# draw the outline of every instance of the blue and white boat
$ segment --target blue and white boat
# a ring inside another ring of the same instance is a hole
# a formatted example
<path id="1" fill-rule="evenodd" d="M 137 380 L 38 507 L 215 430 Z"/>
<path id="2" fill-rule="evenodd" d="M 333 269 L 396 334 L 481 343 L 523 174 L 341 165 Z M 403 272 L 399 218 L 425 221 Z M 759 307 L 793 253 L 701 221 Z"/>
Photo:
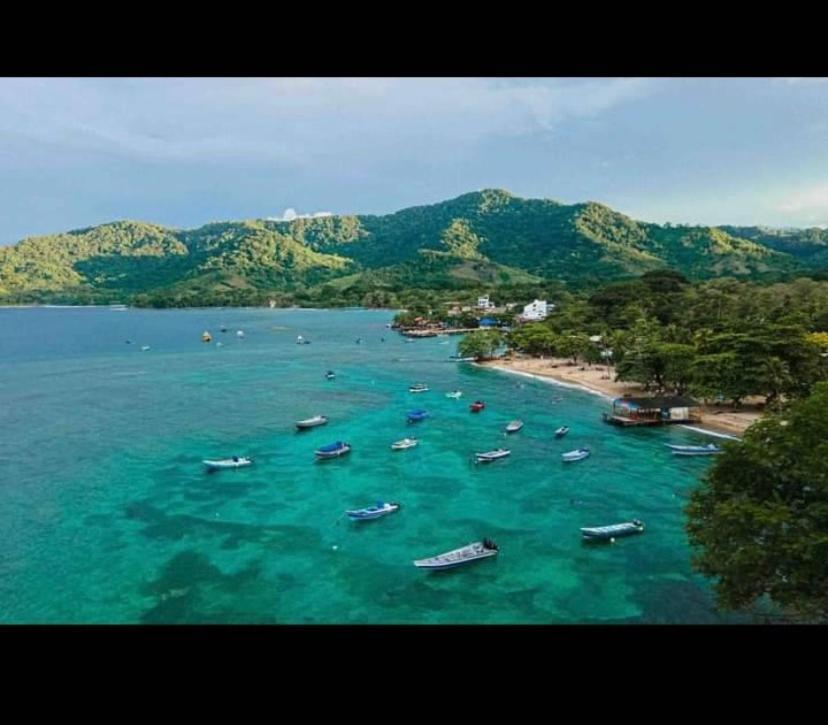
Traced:
<path id="1" fill-rule="evenodd" d="M 484 539 L 479 542 L 475 542 L 455 550 L 429 558 L 413 561 L 414 565 L 418 568 L 433 570 L 444 570 L 453 568 L 482 559 L 498 555 L 498 547 L 494 542 L 488 539 Z"/>
<path id="2" fill-rule="evenodd" d="M 428 418 L 428 412 L 422 409 L 415 409 L 417 410 L 412 410 L 407 413 L 407 418 L 408 422 L 418 422 Z"/>
<path id="3" fill-rule="evenodd" d="M 562 426 L 556 429 L 554 434 L 556 438 L 561 438 L 565 436 L 569 431 L 569 427 Z"/>
<path id="4" fill-rule="evenodd" d="M 399 503 L 376 502 L 376 505 L 354 510 L 350 510 L 346 511 L 346 515 L 352 520 L 357 521 L 373 520 L 397 511 L 401 508 Z"/>
<path id="5" fill-rule="evenodd" d="M 595 541 L 599 541 L 608 540 L 612 542 L 617 538 L 642 533 L 644 530 L 644 525 L 640 520 L 636 519 L 631 521 L 612 525 L 597 527 L 589 527 L 581 528 L 581 533 L 584 540 Z"/>
<path id="6" fill-rule="evenodd" d="M 315 455 L 319 458 L 333 458 L 341 456 L 350 452 L 351 448 L 350 444 L 339 441 L 321 447 L 315 451 Z"/>
<path id="7" fill-rule="evenodd" d="M 423 393 L 429 391 L 429 387 L 424 383 L 417 383 L 409 386 L 409 393 Z"/>
<path id="8" fill-rule="evenodd" d="M 569 452 L 563 453 L 561 457 L 564 462 L 572 462 L 582 460 L 586 458 L 590 455 L 590 450 L 587 448 L 583 448 L 575 450 Z"/>
<path id="9" fill-rule="evenodd" d="M 713 443 L 705 445 L 684 445 L 664 444 L 671 450 L 674 455 L 689 456 L 698 456 L 715 455 L 721 453 L 722 449 Z"/>

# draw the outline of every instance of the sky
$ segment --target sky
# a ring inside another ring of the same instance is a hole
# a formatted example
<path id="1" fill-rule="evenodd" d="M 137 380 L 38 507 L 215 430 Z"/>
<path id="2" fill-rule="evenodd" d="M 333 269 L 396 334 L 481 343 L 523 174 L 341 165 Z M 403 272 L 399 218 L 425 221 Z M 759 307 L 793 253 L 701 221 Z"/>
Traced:
<path id="1" fill-rule="evenodd" d="M 595 200 L 642 221 L 719 225 L 828 226 L 828 78 L 0 78 L 0 244 L 128 218 L 190 229 L 212 221 L 322 214 L 384 214 L 486 188 L 506 189 L 516 195 L 571 203 Z"/>

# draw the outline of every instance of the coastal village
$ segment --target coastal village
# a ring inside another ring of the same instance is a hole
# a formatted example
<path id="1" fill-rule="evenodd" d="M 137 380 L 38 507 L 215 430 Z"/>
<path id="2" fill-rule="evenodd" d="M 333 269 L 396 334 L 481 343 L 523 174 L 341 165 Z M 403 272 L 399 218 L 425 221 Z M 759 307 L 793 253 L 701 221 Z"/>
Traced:
<path id="1" fill-rule="evenodd" d="M 523 353 L 508 348 L 493 359 L 478 359 L 476 364 L 508 372 L 522 374 L 581 388 L 606 398 L 610 406 L 603 419 L 607 422 L 624 427 L 678 423 L 688 424 L 729 436 L 738 436 L 761 417 L 763 405 L 760 398 L 750 399 L 737 409 L 719 402 L 707 405 L 688 396 L 662 394 L 657 396 L 639 384 L 617 380 L 613 368 L 612 352 L 600 335 L 591 335 L 588 339 L 597 350 L 598 363 Z M 474 305 L 453 300 L 446 303 L 443 315 L 417 315 L 394 323 L 393 327 L 407 338 L 426 338 L 470 333 L 480 330 L 496 330 L 507 333 L 521 326 L 546 320 L 556 310 L 556 305 L 546 300 L 535 299 L 524 305 L 513 302 L 498 304 L 488 293 L 478 297 Z"/>

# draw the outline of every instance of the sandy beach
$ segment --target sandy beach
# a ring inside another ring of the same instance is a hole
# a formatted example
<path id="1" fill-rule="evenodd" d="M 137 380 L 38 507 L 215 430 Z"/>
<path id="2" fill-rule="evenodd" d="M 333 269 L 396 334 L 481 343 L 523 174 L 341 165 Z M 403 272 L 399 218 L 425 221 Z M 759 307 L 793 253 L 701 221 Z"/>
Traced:
<path id="1" fill-rule="evenodd" d="M 525 374 L 553 380 L 563 384 L 577 386 L 611 400 L 627 394 L 644 396 L 648 395 L 639 384 L 615 381 L 613 375 L 604 365 L 588 366 L 573 363 L 569 360 L 557 358 L 538 358 L 516 357 L 511 359 L 504 358 L 479 364 L 508 372 Z M 737 410 L 727 406 L 702 406 L 703 421 L 698 427 L 716 433 L 741 436 L 750 425 L 761 417 L 761 412 L 755 403 L 744 405 Z"/>

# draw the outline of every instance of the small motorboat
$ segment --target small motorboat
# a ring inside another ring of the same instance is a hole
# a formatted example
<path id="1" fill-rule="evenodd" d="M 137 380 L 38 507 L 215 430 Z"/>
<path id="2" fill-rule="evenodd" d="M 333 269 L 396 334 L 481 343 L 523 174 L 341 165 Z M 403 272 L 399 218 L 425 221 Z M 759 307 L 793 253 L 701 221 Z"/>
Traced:
<path id="1" fill-rule="evenodd" d="M 336 375 L 334 372 L 329 370 L 325 375 L 326 380 L 331 380 L 335 379 Z"/>
<path id="2" fill-rule="evenodd" d="M 319 458 L 333 458 L 341 456 L 350 452 L 351 448 L 350 444 L 338 441 L 322 447 L 315 451 L 315 455 Z"/>
<path id="3" fill-rule="evenodd" d="M 418 445 L 418 439 L 414 438 L 405 438 L 391 444 L 391 450 L 403 450 L 407 449 L 412 448 Z"/>
<path id="4" fill-rule="evenodd" d="M 505 430 L 506 434 L 514 433 L 520 431 L 524 426 L 523 421 L 519 420 L 513 420 L 506 425 Z"/>
<path id="5" fill-rule="evenodd" d="M 490 462 L 504 458 L 510 455 L 511 451 L 507 449 L 500 448 L 498 449 L 482 453 L 476 453 L 475 456 L 478 463 Z"/>
<path id="6" fill-rule="evenodd" d="M 701 446 L 664 444 L 671 450 L 674 455 L 689 456 L 698 456 L 715 455 L 723 452 L 721 448 L 712 443 Z"/>
<path id="7" fill-rule="evenodd" d="M 226 333 L 228 330 L 228 328 L 226 326 L 222 325 L 220 329 L 220 330 L 222 333 Z"/>
<path id="8" fill-rule="evenodd" d="M 237 330 L 236 335 L 238 336 L 236 337 L 243 338 L 244 336 L 244 332 L 241 330 Z"/>
<path id="9" fill-rule="evenodd" d="M 469 406 L 470 412 L 476 413 L 482 411 L 485 407 L 485 402 L 478 400 Z"/>
<path id="10" fill-rule="evenodd" d="M 453 355 L 448 358 L 452 361 L 457 362 L 473 362 L 477 359 L 472 356 L 465 356 Z"/>
<path id="11" fill-rule="evenodd" d="M 296 344 L 301 345 L 311 344 L 310 343 L 310 341 L 303 338 L 304 337 L 300 335 L 298 336 L 297 337 Z"/>
<path id="12" fill-rule="evenodd" d="M 216 347 L 222 347 L 223 345 L 223 343 L 221 342 L 217 342 L 216 345 Z"/>
<path id="13" fill-rule="evenodd" d="M 417 383 L 409 387 L 409 393 L 421 393 L 428 392 L 429 390 L 428 386 L 423 383 Z"/>
<path id="14" fill-rule="evenodd" d="M 631 521 L 612 525 L 597 527 L 586 527 L 580 529 L 583 539 L 589 541 L 608 541 L 613 542 L 617 538 L 637 534 L 644 531 L 644 525 L 640 520 L 636 519 Z"/>
<path id="15" fill-rule="evenodd" d="M 206 343 L 208 343 L 212 341 L 212 337 L 209 332 L 210 331 L 204 331 L 201 337 L 202 341 Z"/>
<path id="16" fill-rule="evenodd" d="M 145 345 L 140 348 L 142 352 L 143 351 L 147 351 L 151 349 L 149 345 Z"/>
<path id="17" fill-rule="evenodd" d="M 458 399 L 463 396 L 462 395 L 462 391 L 458 390 L 454 390 L 456 391 L 446 393 L 445 395 L 447 398 Z"/>
<path id="18" fill-rule="evenodd" d="M 203 460 L 203 464 L 210 470 L 215 470 L 237 468 L 248 466 L 253 464 L 252 459 L 245 457 L 234 456 L 227 459 L 211 459 Z"/>
<path id="19" fill-rule="evenodd" d="M 472 543 L 464 547 L 429 558 L 413 561 L 416 568 L 435 570 L 445 570 L 497 555 L 499 550 L 496 544 L 487 538 L 481 541 Z"/>
<path id="20" fill-rule="evenodd" d="M 297 429 L 302 430 L 324 425 L 328 423 L 328 417 L 321 415 L 317 415 L 308 419 L 302 420 L 295 423 Z"/>
<path id="21" fill-rule="evenodd" d="M 566 426 L 562 426 L 555 430 L 554 434 L 555 438 L 561 438 L 565 436 L 569 432 L 570 428 Z"/>
<path id="22" fill-rule="evenodd" d="M 578 461 L 587 458 L 590 454 L 590 450 L 586 448 L 583 448 L 575 450 L 569 452 L 563 453 L 561 457 L 564 462 L 569 462 Z"/>
<path id="23" fill-rule="evenodd" d="M 408 411 L 407 418 L 408 422 L 418 422 L 427 419 L 428 415 L 427 411 L 420 409 Z"/>
<path id="24" fill-rule="evenodd" d="M 400 509 L 400 503 L 395 503 L 377 502 L 376 506 L 371 506 L 360 509 L 346 511 L 346 515 L 353 521 L 363 521 L 376 519 L 397 511 Z"/>

